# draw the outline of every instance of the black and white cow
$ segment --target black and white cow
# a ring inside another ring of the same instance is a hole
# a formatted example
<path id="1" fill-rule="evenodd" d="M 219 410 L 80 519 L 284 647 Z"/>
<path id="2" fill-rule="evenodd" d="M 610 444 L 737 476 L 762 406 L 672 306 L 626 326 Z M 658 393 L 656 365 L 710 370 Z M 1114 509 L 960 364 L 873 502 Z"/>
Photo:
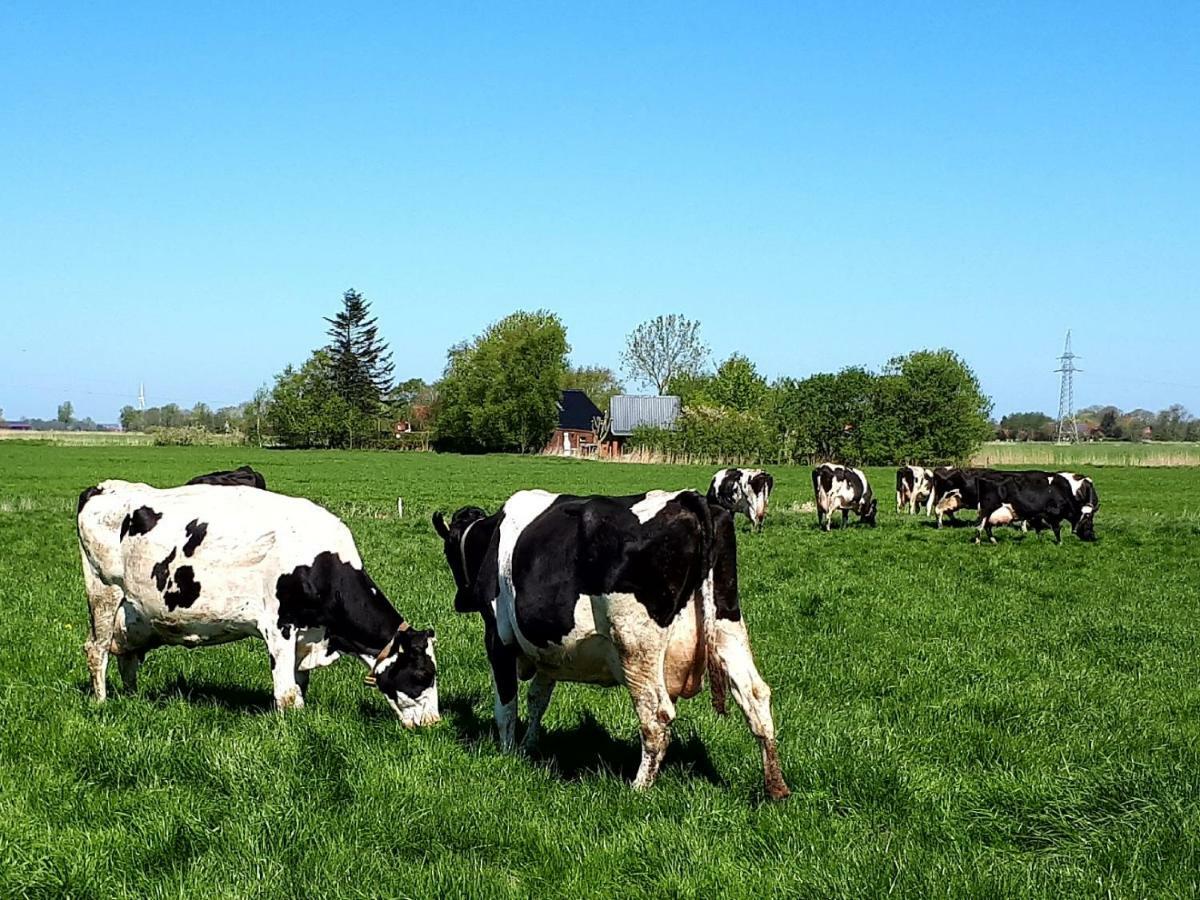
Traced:
<path id="1" fill-rule="evenodd" d="M 910 514 L 915 514 L 918 505 L 929 497 L 933 486 L 934 469 L 915 465 L 908 465 L 898 468 L 896 476 L 896 508 L 897 512 L 907 507 Z"/>
<path id="2" fill-rule="evenodd" d="M 769 690 L 756 668 L 738 598 L 736 548 L 732 514 L 693 491 L 657 491 L 626 497 L 577 497 L 534 490 L 517 492 L 493 516 L 474 506 L 457 510 L 448 525 L 439 511 L 432 518 L 456 584 L 455 610 L 481 614 L 495 693 L 495 713 L 502 749 L 516 746 L 518 678 L 531 678 L 524 748 L 533 747 L 557 681 L 626 686 L 631 694 L 641 727 L 642 758 L 633 786 L 646 789 L 654 782 L 667 747 L 678 700 L 699 693 L 707 670 L 715 708 L 723 713 L 727 685 L 761 746 L 766 790 L 773 799 L 788 796 L 777 756 Z"/>
<path id="3" fill-rule="evenodd" d="M 832 513 L 838 510 L 842 512 L 842 525 L 845 526 L 850 511 L 856 512 L 862 523 L 872 526 L 876 525 L 877 501 L 873 496 L 866 474 L 859 469 L 831 463 L 825 463 L 812 470 L 812 478 L 818 517 L 818 525 L 828 532 L 832 527 Z"/>
<path id="4" fill-rule="evenodd" d="M 256 636 L 265 640 L 270 657 L 275 703 L 279 709 L 302 707 L 309 673 L 346 653 L 361 659 L 371 671 L 367 681 L 375 684 L 407 727 L 438 721 L 433 632 L 411 629 L 364 570 L 351 533 L 335 516 L 312 502 L 248 487 L 200 485 L 163 489 L 121 481 L 107 481 L 79 495 L 78 534 L 91 616 L 91 634 L 85 646 L 95 696 L 104 701 L 109 653 L 115 654 L 125 687 L 135 688 L 137 668 L 148 650 L 163 645 L 201 646 Z"/>
<path id="5" fill-rule="evenodd" d="M 1095 506 L 1077 497 L 1076 488 L 1063 474 L 1029 471 L 1006 473 L 1000 478 L 981 478 L 977 481 L 979 518 L 974 542 L 979 543 L 984 532 L 995 543 L 992 527 L 1020 521 L 1030 523 L 1038 533 L 1047 526 L 1053 531 L 1056 543 L 1061 543 L 1060 526 L 1066 520 L 1082 541 L 1095 541 L 1093 522 Z"/>
<path id="6" fill-rule="evenodd" d="M 997 470 L 975 467 L 966 468 L 941 468 L 934 470 L 933 483 L 928 506 L 937 514 L 937 527 L 941 528 L 945 519 L 949 517 L 953 522 L 955 513 L 961 510 L 977 510 L 979 501 L 978 485 L 980 480 L 996 480 L 1014 473 Z"/>
<path id="7" fill-rule="evenodd" d="M 758 469 L 725 468 L 719 471 L 713 477 L 707 496 L 710 503 L 715 503 L 734 513 L 741 513 L 747 516 L 755 529 L 761 531 L 774 481 L 770 474 Z"/>
<path id="8" fill-rule="evenodd" d="M 244 465 L 233 470 L 213 472 L 195 477 L 188 481 L 186 485 L 193 485 L 204 484 L 226 486 L 246 486 L 266 490 L 266 481 L 264 476 L 248 465 Z"/>
<path id="9" fill-rule="evenodd" d="M 1090 514 L 1094 517 L 1099 508 L 1100 502 L 1092 478 L 1069 472 L 1059 472 L 1058 474 L 1066 479 L 1074 497 L 1081 507 L 1081 514 Z"/>

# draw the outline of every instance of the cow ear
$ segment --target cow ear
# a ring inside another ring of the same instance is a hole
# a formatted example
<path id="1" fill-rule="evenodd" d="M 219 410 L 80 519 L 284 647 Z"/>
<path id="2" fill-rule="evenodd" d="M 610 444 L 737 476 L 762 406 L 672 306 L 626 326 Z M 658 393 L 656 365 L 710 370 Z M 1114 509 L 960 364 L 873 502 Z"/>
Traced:
<path id="1" fill-rule="evenodd" d="M 439 510 L 433 513 L 432 519 L 432 523 L 437 534 L 444 540 L 449 538 L 449 530 L 445 522 L 442 512 Z"/>

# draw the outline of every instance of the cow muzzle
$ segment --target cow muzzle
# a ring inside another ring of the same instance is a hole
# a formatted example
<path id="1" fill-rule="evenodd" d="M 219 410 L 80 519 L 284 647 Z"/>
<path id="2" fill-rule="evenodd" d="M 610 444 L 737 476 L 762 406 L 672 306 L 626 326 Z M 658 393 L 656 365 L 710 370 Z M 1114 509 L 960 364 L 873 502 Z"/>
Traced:
<path id="1" fill-rule="evenodd" d="M 387 700 L 400 719 L 403 726 L 407 729 L 412 729 L 437 724 L 440 720 L 438 697 L 436 685 L 424 691 L 416 700 L 399 693 L 394 696 L 388 696 Z"/>
<path id="2" fill-rule="evenodd" d="M 1084 541 L 1095 541 L 1094 524 L 1093 516 L 1090 513 L 1081 518 L 1075 530 L 1078 537 Z"/>

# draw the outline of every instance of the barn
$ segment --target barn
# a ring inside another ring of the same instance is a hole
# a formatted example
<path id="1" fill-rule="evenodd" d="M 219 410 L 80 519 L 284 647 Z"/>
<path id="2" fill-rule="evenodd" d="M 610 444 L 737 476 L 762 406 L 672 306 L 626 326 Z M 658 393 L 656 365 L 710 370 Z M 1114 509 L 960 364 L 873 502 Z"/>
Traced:
<path id="1" fill-rule="evenodd" d="M 620 457 L 625 451 L 625 444 L 636 428 L 644 426 L 673 429 L 681 411 L 681 400 L 677 395 L 647 396 L 619 395 L 612 398 L 610 407 L 611 423 L 610 434 L 601 449 L 601 454 L 606 457 Z"/>
<path id="2" fill-rule="evenodd" d="M 604 415 L 583 390 L 571 389 L 562 391 L 558 405 L 559 409 L 559 419 L 558 424 L 544 452 L 549 454 L 571 456 L 581 456 L 594 455 L 597 443 L 594 428 L 594 421 Z"/>

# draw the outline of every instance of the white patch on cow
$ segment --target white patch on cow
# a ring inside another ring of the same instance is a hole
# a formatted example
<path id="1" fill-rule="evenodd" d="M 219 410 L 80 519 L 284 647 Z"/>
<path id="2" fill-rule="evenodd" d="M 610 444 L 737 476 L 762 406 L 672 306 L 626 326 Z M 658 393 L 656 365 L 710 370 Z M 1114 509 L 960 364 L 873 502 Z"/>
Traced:
<path id="1" fill-rule="evenodd" d="M 1084 504 L 1081 509 L 1081 515 L 1086 516 L 1092 514 L 1094 511 L 1093 506 Z"/>
<path id="2" fill-rule="evenodd" d="M 681 490 L 673 491 L 654 490 L 648 492 L 644 498 L 632 506 L 631 510 L 642 524 L 646 524 L 663 510 L 667 504 L 685 491 Z"/>
<path id="3" fill-rule="evenodd" d="M 497 552 L 498 580 L 498 597 L 493 604 L 499 635 L 502 641 L 507 644 L 513 643 L 515 614 L 512 569 L 516 543 L 523 530 L 552 504 L 559 495 L 540 490 L 527 490 L 515 493 L 503 506 L 504 517 L 500 525 Z"/>

